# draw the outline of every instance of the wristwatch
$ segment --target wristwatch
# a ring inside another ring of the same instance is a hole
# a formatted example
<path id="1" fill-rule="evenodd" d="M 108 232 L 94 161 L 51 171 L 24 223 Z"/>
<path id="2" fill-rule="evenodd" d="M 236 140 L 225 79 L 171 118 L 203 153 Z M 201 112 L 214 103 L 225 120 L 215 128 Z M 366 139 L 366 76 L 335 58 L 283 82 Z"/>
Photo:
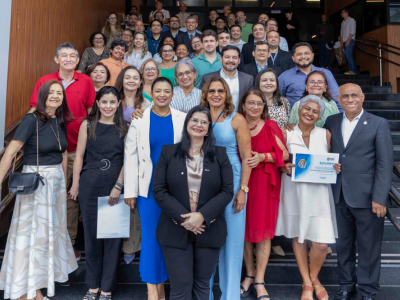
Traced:
<path id="1" fill-rule="evenodd" d="M 249 188 L 246 186 L 241 186 L 240 189 L 242 190 L 247 194 L 249 192 Z"/>

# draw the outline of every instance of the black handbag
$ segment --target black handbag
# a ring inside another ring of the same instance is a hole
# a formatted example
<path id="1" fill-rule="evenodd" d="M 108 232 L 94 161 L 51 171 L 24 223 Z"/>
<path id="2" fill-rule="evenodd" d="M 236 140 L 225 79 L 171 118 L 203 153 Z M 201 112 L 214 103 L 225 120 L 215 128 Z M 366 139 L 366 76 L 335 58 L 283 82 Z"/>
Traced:
<path id="1" fill-rule="evenodd" d="M 38 127 L 38 121 L 36 118 L 36 126 L 37 148 L 37 173 L 14 173 L 16 157 L 14 159 L 13 167 L 13 171 L 9 175 L 8 187 L 10 192 L 17 195 L 27 195 L 32 193 L 38 188 L 40 181 L 44 185 L 43 177 L 39 174 L 39 161 L 38 154 L 39 150 Z"/>

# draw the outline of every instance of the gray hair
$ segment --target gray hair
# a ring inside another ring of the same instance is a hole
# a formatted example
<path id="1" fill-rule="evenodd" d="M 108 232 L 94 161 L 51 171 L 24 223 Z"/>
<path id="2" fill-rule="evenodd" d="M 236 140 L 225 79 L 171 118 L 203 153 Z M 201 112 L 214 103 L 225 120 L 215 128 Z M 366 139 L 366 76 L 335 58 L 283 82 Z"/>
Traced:
<path id="1" fill-rule="evenodd" d="M 195 83 L 198 78 L 198 75 L 196 67 L 193 64 L 189 58 L 183 58 L 181 61 L 177 62 L 174 69 L 174 75 L 176 83 L 177 81 L 178 75 L 177 77 L 178 69 L 179 67 L 185 65 L 189 66 L 190 70 L 195 74 L 195 79 L 194 81 Z"/>
<path id="2" fill-rule="evenodd" d="M 320 117 L 321 119 L 325 111 L 325 104 L 323 100 L 319 97 L 315 95 L 308 95 L 300 99 L 299 108 L 299 112 L 305 104 L 309 102 L 313 102 L 318 104 L 320 109 Z"/>
<path id="3" fill-rule="evenodd" d="M 62 49 L 66 48 L 75 50 L 76 52 L 77 57 L 79 58 L 79 54 L 77 49 L 76 48 L 73 44 L 68 42 L 65 42 L 61 44 L 57 49 L 55 55 L 55 57 L 58 57 L 60 53 L 61 49 Z"/>
<path id="4" fill-rule="evenodd" d="M 190 15 L 190 16 L 186 18 L 186 22 L 190 19 L 191 19 L 195 20 L 196 24 L 198 22 L 197 18 L 194 16 Z"/>

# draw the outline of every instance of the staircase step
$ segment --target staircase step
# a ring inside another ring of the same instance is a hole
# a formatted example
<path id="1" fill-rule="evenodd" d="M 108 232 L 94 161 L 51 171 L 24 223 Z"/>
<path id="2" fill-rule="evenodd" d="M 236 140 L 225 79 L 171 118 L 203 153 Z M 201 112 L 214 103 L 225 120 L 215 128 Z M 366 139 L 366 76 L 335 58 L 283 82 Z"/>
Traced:
<path id="1" fill-rule="evenodd" d="M 374 101 L 364 101 L 363 106 L 363 108 L 368 110 L 379 109 L 385 110 L 392 109 L 400 109 L 400 101 L 389 101 L 381 100 L 378 100 Z"/>
<path id="2" fill-rule="evenodd" d="M 400 120 L 388 120 L 388 121 L 391 131 L 400 131 Z"/>
<path id="3" fill-rule="evenodd" d="M 379 109 L 368 109 L 368 112 L 375 115 L 379 116 L 388 120 L 400 120 L 400 109 L 391 109 L 387 110 Z"/>
<path id="4" fill-rule="evenodd" d="M 394 146 L 395 145 L 400 145 L 400 131 L 393 131 L 391 133 Z"/>
<path id="5" fill-rule="evenodd" d="M 372 80 L 368 79 L 341 79 L 337 80 L 338 85 L 340 86 L 348 83 L 352 83 L 360 85 L 361 87 L 370 86 L 377 86 L 379 85 L 379 81 Z"/>
<path id="6" fill-rule="evenodd" d="M 367 74 L 350 75 L 342 74 L 334 74 L 335 79 L 338 80 L 344 79 L 345 80 L 350 79 L 354 80 L 359 79 L 371 79 L 376 80 L 376 78 L 372 77 L 371 77 Z M 379 78 L 378 79 L 379 81 Z"/>
<path id="7" fill-rule="evenodd" d="M 373 93 L 365 93 L 365 101 L 380 101 L 378 100 L 385 101 L 400 101 L 400 94 L 396 93 L 397 94 L 391 94 Z"/>
<path id="8" fill-rule="evenodd" d="M 387 94 L 391 94 L 392 92 L 392 87 L 390 86 L 364 86 L 362 87 L 363 93 L 376 93 Z"/>
<path id="9" fill-rule="evenodd" d="M 400 159 L 400 145 L 394 145 L 393 148 L 393 153 L 394 161 L 399 161 Z"/>

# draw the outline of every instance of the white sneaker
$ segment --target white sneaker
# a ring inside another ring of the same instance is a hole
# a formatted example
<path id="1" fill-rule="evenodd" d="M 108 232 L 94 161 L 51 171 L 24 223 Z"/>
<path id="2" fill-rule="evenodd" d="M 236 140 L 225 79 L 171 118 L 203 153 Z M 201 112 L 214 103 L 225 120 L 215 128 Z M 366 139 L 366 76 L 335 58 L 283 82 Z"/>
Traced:
<path id="1" fill-rule="evenodd" d="M 124 260 L 128 266 L 135 258 L 135 254 L 124 254 Z"/>

